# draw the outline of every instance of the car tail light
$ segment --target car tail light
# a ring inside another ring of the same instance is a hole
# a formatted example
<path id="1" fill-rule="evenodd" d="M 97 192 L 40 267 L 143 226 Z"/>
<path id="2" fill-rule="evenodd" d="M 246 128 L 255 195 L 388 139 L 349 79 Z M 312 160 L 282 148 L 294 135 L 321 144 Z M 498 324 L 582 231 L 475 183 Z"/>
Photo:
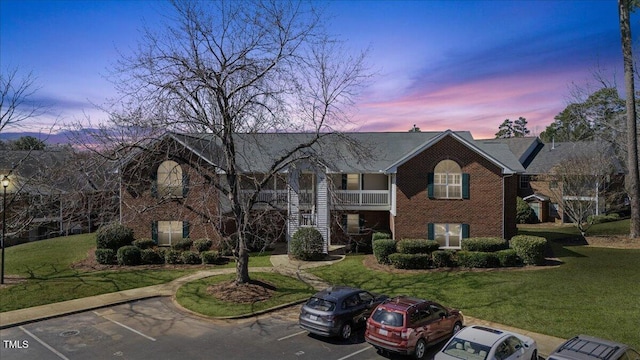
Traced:
<path id="1" fill-rule="evenodd" d="M 337 316 L 331 315 L 324 315 L 326 316 L 321 316 L 322 319 L 328 322 L 332 322 L 335 321 L 336 317 Z"/>
<path id="2" fill-rule="evenodd" d="M 411 333 L 411 329 L 410 328 L 408 329 L 403 329 L 400 333 L 400 337 L 405 340 L 409 339 L 410 333 Z"/>

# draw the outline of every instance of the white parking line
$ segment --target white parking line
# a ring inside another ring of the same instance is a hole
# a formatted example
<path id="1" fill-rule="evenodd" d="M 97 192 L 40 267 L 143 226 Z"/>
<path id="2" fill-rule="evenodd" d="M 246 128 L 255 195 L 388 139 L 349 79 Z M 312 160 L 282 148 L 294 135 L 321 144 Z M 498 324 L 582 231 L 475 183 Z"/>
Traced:
<path id="1" fill-rule="evenodd" d="M 308 332 L 304 330 L 297 333 L 292 334 L 281 338 L 277 339 L 277 341 L 280 341 L 297 336 Z"/>
<path id="2" fill-rule="evenodd" d="M 68 358 L 46 343 L 35 335 L 30 332 L 23 327 L 24 326 L 19 326 L 19 330 L 20 329 L 28 335 L 34 339 L 46 348 L 55 354 L 61 359 L 65 360 L 69 360 Z"/>
<path id="3" fill-rule="evenodd" d="M 155 342 L 157 340 L 156 339 L 143 333 L 128 326 L 117 321 L 110 319 L 109 318 L 94 311 L 94 314 L 103 318 L 122 327 L 131 331 L 150 340 Z"/>
<path id="4" fill-rule="evenodd" d="M 358 354 L 371 349 L 374 348 L 371 346 L 369 346 L 360 350 L 350 354 L 338 359 L 338 360 L 342 360 L 347 359 Z"/>

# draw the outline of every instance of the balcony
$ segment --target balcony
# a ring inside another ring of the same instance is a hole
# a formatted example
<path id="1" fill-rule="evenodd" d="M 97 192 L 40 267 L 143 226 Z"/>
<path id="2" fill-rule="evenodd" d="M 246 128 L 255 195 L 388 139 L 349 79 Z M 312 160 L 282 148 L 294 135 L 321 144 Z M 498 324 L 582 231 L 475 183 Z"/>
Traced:
<path id="1" fill-rule="evenodd" d="M 390 194 L 389 190 L 335 190 L 336 205 L 343 206 L 378 206 L 387 207 L 390 205 L 389 194 Z"/>
<path id="2" fill-rule="evenodd" d="M 317 225 L 317 218 L 316 214 L 312 213 L 301 213 L 300 215 L 299 222 L 299 226 L 304 227 L 312 227 Z"/>
<path id="3" fill-rule="evenodd" d="M 273 206 L 286 206 L 288 201 L 288 194 L 287 190 L 263 190 L 258 193 L 256 200 L 257 204 L 269 204 Z M 314 195 L 312 190 L 299 190 L 299 205 L 312 205 L 314 202 Z M 254 190 L 242 190 L 241 193 L 242 199 L 245 200 L 253 194 Z"/>

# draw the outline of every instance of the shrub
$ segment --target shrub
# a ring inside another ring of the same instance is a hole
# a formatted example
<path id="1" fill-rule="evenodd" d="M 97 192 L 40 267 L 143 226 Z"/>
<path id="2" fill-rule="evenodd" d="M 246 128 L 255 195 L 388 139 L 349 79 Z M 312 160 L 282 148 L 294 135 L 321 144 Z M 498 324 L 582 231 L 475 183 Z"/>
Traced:
<path id="1" fill-rule="evenodd" d="M 101 249 L 99 248 L 95 250 L 96 261 L 100 264 L 107 265 L 111 265 L 116 263 L 116 252 L 112 249 Z"/>
<path id="2" fill-rule="evenodd" d="M 211 250 L 212 244 L 212 240 L 208 239 L 197 239 L 199 240 L 195 240 L 193 244 L 196 250 L 200 253 Z"/>
<path id="3" fill-rule="evenodd" d="M 200 254 L 201 255 L 202 263 L 205 264 L 215 264 L 220 260 L 220 256 L 218 251 L 205 251 Z"/>
<path id="4" fill-rule="evenodd" d="M 438 251 L 433 251 L 432 256 L 433 266 L 438 267 L 455 267 L 456 265 L 455 256 L 455 252 L 451 250 L 436 250 Z"/>
<path id="5" fill-rule="evenodd" d="M 151 249 L 147 248 L 140 251 L 141 260 L 141 264 L 164 264 L 165 260 L 164 256 L 164 252 L 157 249 Z"/>
<path id="6" fill-rule="evenodd" d="M 521 224 L 536 223 L 538 222 L 538 218 L 533 210 L 526 201 L 524 201 L 521 197 L 517 197 L 516 217 L 516 221 Z"/>
<path id="7" fill-rule="evenodd" d="M 229 237 L 231 238 L 226 238 L 221 241 L 219 245 L 218 250 L 221 256 L 232 256 L 236 245 L 236 242 L 234 237 Z"/>
<path id="8" fill-rule="evenodd" d="M 456 253 L 457 261 L 458 265 L 463 267 L 472 268 L 492 268 L 499 267 L 500 263 L 496 254 L 497 253 L 486 252 L 464 251 L 460 251 Z"/>
<path id="9" fill-rule="evenodd" d="M 375 242 L 376 240 L 387 239 L 391 239 L 391 235 L 389 233 L 383 232 L 374 232 L 372 235 L 372 242 Z"/>
<path id="10" fill-rule="evenodd" d="M 486 237 L 479 237 L 477 238 L 468 238 L 463 240 L 461 248 L 466 251 L 489 252 L 496 252 L 502 250 L 508 249 L 509 246 L 506 240 L 500 238 Z"/>
<path id="11" fill-rule="evenodd" d="M 592 215 L 588 217 L 587 222 L 592 224 L 596 224 L 610 222 L 616 221 L 620 220 L 620 215 L 617 213 L 610 213 L 612 214 L 602 215 Z"/>
<path id="12" fill-rule="evenodd" d="M 193 265 L 202 263 L 202 260 L 200 254 L 196 252 L 192 251 L 186 251 L 182 252 L 181 257 L 182 263 L 187 264 Z"/>
<path id="13" fill-rule="evenodd" d="M 180 264 L 182 260 L 181 253 L 183 252 L 176 250 L 171 249 L 165 251 L 165 263 L 168 264 Z"/>
<path id="14" fill-rule="evenodd" d="M 134 239 L 133 230 L 118 223 L 113 223 L 106 225 L 99 228 L 96 234 L 97 249 L 112 249 L 116 252 L 121 246 L 131 245 Z"/>
<path id="15" fill-rule="evenodd" d="M 143 239 L 138 239 L 133 241 L 133 245 L 137 247 L 142 250 L 145 249 L 150 249 L 155 247 L 156 245 L 155 241 L 151 239 L 145 238 L 141 238 Z"/>
<path id="16" fill-rule="evenodd" d="M 373 243 L 373 252 L 376 259 L 380 264 L 390 264 L 389 259 L 389 255 L 396 252 L 396 244 L 395 240 L 389 239 L 381 239 L 383 240 L 378 240 Z"/>
<path id="17" fill-rule="evenodd" d="M 404 253 L 393 253 L 388 256 L 390 262 L 395 268 L 402 269 L 426 269 L 431 267 L 431 257 L 429 254 L 421 253 L 410 254 Z"/>
<path id="18" fill-rule="evenodd" d="M 399 241 L 396 245 L 397 250 L 399 253 L 410 254 L 429 254 L 439 249 L 439 244 L 436 240 L 416 239 L 404 239 Z"/>
<path id="19" fill-rule="evenodd" d="M 141 262 L 141 253 L 139 248 L 135 246 L 131 245 L 127 245 L 119 248 L 117 252 L 117 261 L 119 265 L 125 265 L 130 266 L 139 265 Z"/>
<path id="20" fill-rule="evenodd" d="M 522 261 L 514 249 L 506 249 L 496 252 L 501 268 L 502 267 L 513 267 L 522 266 Z"/>
<path id="21" fill-rule="evenodd" d="M 510 241 L 510 247 L 515 250 L 517 254 L 525 264 L 532 265 L 543 265 L 545 260 L 544 255 L 548 241 L 542 237 L 522 235 L 518 235 L 513 237 Z"/>
<path id="22" fill-rule="evenodd" d="M 290 244 L 290 253 L 296 258 L 302 260 L 315 260 L 323 257 L 324 240 L 321 234 L 317 229 L 309 227 L 304 227 L 297 230 L 292 237 Z"/>
<path id="23" fill-rule="evenodd" d="M 190 250 L 193 245 L 193 240 L 191 239 L 185 238 L 187 239 L 180 239 L 170 246 L 174 250 L 182 251 L 186 251 Z"/>

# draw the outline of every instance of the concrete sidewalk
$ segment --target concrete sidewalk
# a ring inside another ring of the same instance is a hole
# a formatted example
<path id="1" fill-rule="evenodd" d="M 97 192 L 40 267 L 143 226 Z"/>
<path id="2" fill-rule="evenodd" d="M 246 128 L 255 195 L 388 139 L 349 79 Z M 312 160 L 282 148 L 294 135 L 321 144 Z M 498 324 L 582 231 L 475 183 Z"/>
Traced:
<path id="1" fill-rule="evenodd" d="M 12 327 L 32 322 L 100 308 L 158 296 L 173 296 L 181 285 L 189 282 L 211 276 L 234 273 L 236 268 L 225 268 L 227 269 L 205 270 L 180 278 L 168 283 L 140 288 L 133 289 L 67 301 L 17 310 L 0 313 L 0 329 Z M 307 262 L 291 260 L 285 253 L 280 255 L 272 255 L 270 259 L 273 267 L 250 268 L 252 272 L 276 272 L 297 278 L 319 290 L 326 288 L 331 285 L 304 270 L 310 268 L 328 265 L 343 260 L 344 256 L 335 256 L 329 261 Z M 565 340 L 523 330 L 470 317 L 465 315 L 465 325 L 482 325 L 514 331 L 532 337 L 538 344 L 539 354 L 546 357 Z"/>

